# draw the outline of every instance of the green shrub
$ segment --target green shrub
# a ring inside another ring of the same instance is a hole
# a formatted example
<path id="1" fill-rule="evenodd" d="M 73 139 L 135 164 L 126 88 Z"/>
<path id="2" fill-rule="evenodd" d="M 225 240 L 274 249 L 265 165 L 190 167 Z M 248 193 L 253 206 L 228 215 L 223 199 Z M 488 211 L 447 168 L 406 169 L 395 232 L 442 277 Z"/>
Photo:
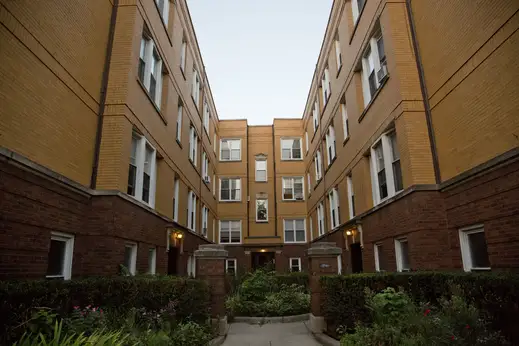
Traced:
<path id="1" fill-rule="evenodd" d="M 173 301 L 175 302 L 175 318 L 179 321 L 190 321 L 205 323 L 209 316 L 210 296 L 209 287 L 203 281 L 173 277 L 163 277 L 144 276 L 140 277 L 119 277 L 93 278 L 65 281 L 8 281 L 0 282 L 0 342 L 16 339 L 22 334 L 27 323 L 32 320 L 32 315 L 35 308 L 44 307 L 48 308 L 62 317 L 69 317 L 75 306 L 84 307 L 90 305 L 109 310 L 115 314 L 126 315 L 132 308 L 144 308 L 149 311 L 157 311 L 164 308 Z"/>
<path id="2" fill-rule="evenodd" d="M 432 306 L 441 306 L 442 297 L 450 298 L 452 285 L 459 287 L 459 295 L 464 297 L 468 303 L 473 303 L 485 319 L 490 320 L 494 329 L 499 330 L 514 343 L 519 343 L 519 333 L 516 327 L 519 323 L 519 276 L 513 274 L 499 273 L 453 273 L 431 272 L 413 272 L 415 273 L 362 274 L 343 276 L 328 276 L 320 278 L 323 292 L 322 310 L 326 319 L 329 334 L 336 335 L 336 331 L 339 326 L 344 326 L 345 331 L 353 331 L 357 322 L 370 324 L 373 320 L 366 303 L 364 291 L 366 287 L 377 292 L 389 287 L 397 288 L 402 287 L 406 292 L 414 303 L 427 302 Z"/>
<path id="3" fill-rule="evenodd" d="M 176 330 L 172 333 L 171 338 L 171 345 L 180 346 L 197 346 L 206 345 L 211 339 L 211 335 L 207 331 L 207 330 L 195 323 L 189 322 L 188 323 L 179 325 Z"/>
<path id="4" fill-rule="evenodd" d="M 276 286 L 280 287 L 283 285 L 287 285 L 289 286 L 294 284 L 304 287 L 307 292 L 309 288 L 309 274 L 304 272 L 292 272 L 287 274 L 279 274 L 274 277 L 275 282 Z"/>
<path id="5" fill-rule="evenodd" d="M 485 323 L 479 316 L 479 311 L 471 304 L 467 304 L 463 298 L 453 294 L 452 299 L 441 299 L 439 308 L 416 304 L 404 291 L 397 292 L 392 288 L 388 288 L 375 295 L 371 292 L 366 293 L 367 306 L 371 312 L 373 322 L 370 326 L 358 324 L 354 334 L 345 334 L 341 340 L 341 346 L 366 345 L 393 346 L 407 345 L 420 346 L 460 345 L 489 346 L 507 345 L 508 344 L 498 333 L 490 332 Z"/>

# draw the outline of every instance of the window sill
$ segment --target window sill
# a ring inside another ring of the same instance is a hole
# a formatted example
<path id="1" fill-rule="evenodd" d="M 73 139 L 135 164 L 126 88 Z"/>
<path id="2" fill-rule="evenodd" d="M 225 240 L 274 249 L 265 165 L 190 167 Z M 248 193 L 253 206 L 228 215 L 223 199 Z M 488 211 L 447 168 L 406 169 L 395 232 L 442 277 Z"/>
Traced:
<path id="1" fill-rule="evenodd" d="M 354 29 L 353 27 L 352 33 L 350 37 L 349 43 L 351 46 L 351 43 L 355 35 L 357 29 L 359 25 L 360 20 L 363 13 L 365 6 L 366 8 L 366 3 L 364 3 L 364 5 L 362 9 L 360 10 L 356 21 L 354 24 Z"/>
<path id="2" fill-rule="evenodd" d="M 197 103 L 194 98 L 192 94 L 191 97 L 191 98 L 195 106 L 195 110 L 196 109 L 199 116 L 200 116 L 199 108 Z"/>
<path id="3" fill-rule="evenodd" d="M 330 102 L 331 97 L 333 94 L 330 90 L 330 93 L 327 100 L 326 101 L 326 102 L 323 107 L 323 108 L 319 117 L 319 120 L 321 120 L 325 112 L 327 107 Z"/>
<path id="4" fill-rule="evenodd" d="M 298 158 L 294 159 L 281 159 L 281 161 L 297 161 L 295 162 L 299 161 L 303 161 L 303 158 Z"/>
<path id="5" fill-rule="evenodd" d="M 179 68 L 181 72 L 183 79 L 186 80 L 185 72 L 183 67 L 180 65 L 179 64 Z"/>
<path id="6" fill-rule="evenodd" d="M 229 162 L 239 162 L 243 161 L 241 159 L 239 160 L 221 160 L 220 158 L 219 162 L 224 162 L 222 163 Z"/>
<path id="7" fill-rule="evenodd" d="M 485 271 L 491 271 L 491 268 L 489 267 L 483 267 L 481 268 L 471 268 L 470 271 L 474 271 L 478 272 Z"/>
<path id="8" fill-rule="evenodd" d="M 292 200 L 282 199 L 282 202 L 294 203 L 305 202 L 305 200 L 304 199 L 300 200 Z"/>
<path id="9" fill-rule="evenodd" d="M 360 123 L 366 115 L 369 110 L 373 104 L 383 88 L 386 84 L 389 79 L 389 73 L 388 75 L 380 85 L 368 104 L 367 104 L 365 108 L 361 114 L 358 120 L 358 123 Z"/>
<path id="10" fill-rule="evenodd" d="M 219 200 L 220 203 L 240 203 L 243 201 L 239 200 Z"/>
<path id="11" fill-rule="evenodd" d="M 256 220 L 256 223 L 260 223 L 264 224 L 268 223 L 268 220 Z"/>
<path id="12" fill-rule="evenodd" d="M 179 140 L 177 137 L 176 142 L 180 147 L 181 148 L 183 149 L 183 147 L 180 140 Z"/>
<path id="13" fill-rule="evenodd" d="M 342 64 L 338 67 L 336 75 L 336 79 L 339 77 L 340 73 L 342 70 L 342 68 L 343 64 L 341 63 Z"/>
<path id="14" fill-rule="evenodd" d="M 165 117 L 160 110 L 160 109 L 155 102 L 151 97 L 148 91 L 142 82 L 138 77 L 136 80 L 154 107 L 157 113 L 160 117 L 164 124 L 167 125 L 168 123 Z"/>
<path id="15" fill-rule="evenodd" d="M 343 146 L 349 141 L 350 137 L 349 134 L 343 141 Z"/>
<path id="16" fill-rule="evenodd" d="M 266 183 L 269 181 L 259 181 L 255 180 L 255 183 Z"/>
<path id="17" fill-rule="evenodd" d="M 316 182 L 314 186 L 314 192 L 316 188 L 320 183 L 323 179 L 322 177 L 320 178 L 316 181 Z"/>
<path id="18" fill-rule="evenodd" d="M 292 242 L 288 241 L 284 241 L 285 244 L 305 244 L 308 242 L 306 241 L 294 241 Z"/>
<path id="19" fill-rule="evenodd" d="M 324 174 L 325 173 L 326 175 L 328 171 L 336 160 L 337 158 L 337 156 L 335 156 L 325 170 Z"/>
<path id="20" fill-rule="evenodd" d="M 200 173 L 198 168 L 193 161 L 189 158 L 190 159 L 188 159 L 191 164 L 193 167 L 197 172 L 197 173 L 201 174 Z"/>

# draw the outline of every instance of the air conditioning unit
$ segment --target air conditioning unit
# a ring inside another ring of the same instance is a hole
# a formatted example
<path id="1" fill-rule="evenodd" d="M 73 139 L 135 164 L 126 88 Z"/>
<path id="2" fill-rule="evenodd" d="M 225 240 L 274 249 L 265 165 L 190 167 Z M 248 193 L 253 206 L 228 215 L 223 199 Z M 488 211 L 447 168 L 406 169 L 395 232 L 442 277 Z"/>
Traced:
<path id="1" fill-rule="evenodd" d="M 295 199 L 298 200 L 302 200 L 304 199 L 303 194 L 304 193 L 295 193 Z"/>
<path id="2" fill-rule="evenodd" d="M 208 176 L 204 176 L 203 180 L 206 184 L 210 184 L 210 177 Z"/>
<path id="3" fill-rule="evenodd" d="M 387 67 L 384 63 L 379 70 L 377 72 L 377 79 L 379 84 L 380 84 L 386 79 L 388 74 L 387 69 Z"/>

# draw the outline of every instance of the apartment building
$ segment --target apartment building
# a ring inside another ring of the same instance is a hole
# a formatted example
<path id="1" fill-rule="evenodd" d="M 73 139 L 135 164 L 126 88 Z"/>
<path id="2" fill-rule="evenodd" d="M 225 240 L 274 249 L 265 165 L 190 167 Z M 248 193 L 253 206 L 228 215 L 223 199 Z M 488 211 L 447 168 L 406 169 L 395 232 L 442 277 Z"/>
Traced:
<path id="1" fill-rule="evenodd" d="M 43 7 L 37 2 L 0 0 L 0 101 L 0 278 L 68 278 L 92 275 L 113 275 L 121 272 L 196 275 L 194 252 L 199 245 L 211 242 L 225 244 L 230 256 L 225 263 L 228 272 L 246 271 L 267 265 L 281 272 L 307 270 L 306 250 L 311 242 L 334 242 L 344 250 L 338 258 L 340 272 L 428 270 L 516 270 L 519 266 L 519 69 L 518 2 L 511 0 L 490 1 L 438 1 L 335 0 L 301 119 L 277 119 L 269 126 L 250 126 L 245 119 L 220 121 L 185 0 L 107 1 L 54 1 Z"/>
<path id="2" fill-rule="evenodd" d="M 303 116 L 303 127 L 309 143 L 305 157 L 305 173 L 309 182 L 308 216 L 311 223 L 313 241 L 332 241 L 344 248 L 339 260 L 343 272 L 429 270 L 515 270 L 519 265 L 519 240 L 517 231 L 519 222 L 519 80 L 516 54 L 518 49 L 519 5 L 516 1 L 417 1 L 350 0 L 334 2 Z"/>

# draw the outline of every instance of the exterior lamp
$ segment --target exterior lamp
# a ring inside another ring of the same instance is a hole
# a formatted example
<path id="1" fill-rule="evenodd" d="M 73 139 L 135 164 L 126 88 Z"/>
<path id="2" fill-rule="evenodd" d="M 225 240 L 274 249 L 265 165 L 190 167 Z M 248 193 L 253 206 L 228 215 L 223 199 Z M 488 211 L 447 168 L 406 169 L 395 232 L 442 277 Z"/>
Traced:
<path id="1" fill-rule="evenodd" d="M 260 252 L 266 252 L 266 250 L 265 249 L 261 249 Z"/>
<path id="2" fill-rule="evenodd" d="M 347 236 L 351 236 L 352 235 L 352 231 L 348 230 L 346 233 Z"/>
<path id="3" fill-rule="evenodd" d="M 183 238 L 183 234 L 179 232 L 178 231 L 175 235 L 177 239 L 182 239 Z"/>

